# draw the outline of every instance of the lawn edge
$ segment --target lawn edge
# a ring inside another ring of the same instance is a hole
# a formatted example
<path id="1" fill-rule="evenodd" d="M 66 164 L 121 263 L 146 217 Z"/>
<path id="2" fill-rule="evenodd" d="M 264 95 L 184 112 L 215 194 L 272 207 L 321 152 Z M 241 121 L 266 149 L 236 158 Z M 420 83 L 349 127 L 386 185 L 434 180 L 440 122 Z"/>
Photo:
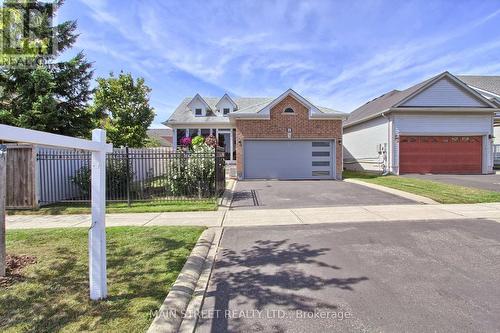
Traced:
<path id="1" fill-rule="evenodd" d="M 364 186 L 381 191 L 391 194 L 399 196 L 422 204 L 439 205 L 440 203 L 430 198 L 401 190 L 377 184 L 369 183 L 371 182 L 366 182 L 360 179 L 349 178 L 343 180 L 346 182 L 352 183 Z"/>
<path id="2" fill-rule="evenodd" d="M 206 230 L 202 233 L 173 285 L 170 290 L 148 330 L 147 333 L 172 332 L 177 332 L 182 324 L 183 316 L 192 300 L 201 276 L 205 267 L 210 251 L 213 247 L 214 242 L 219 242 L 216 239 L 216 231 L 214 227 Z M 213 261 L 210 266 L 210 271 L 213 264 Z"/>
<path id="3" fill-rule="evenodd" d="M 210 228 L 215 231 L 215 236 L 213 242 L 206 259 L 192 299 L 188 305 L 187 313 L 191 315 L 184 317 L 179 328 L 179 333 L 193 333 L 196 329 L 204 301 L 215 262 L 219 246 L 224 230 L 221 226 L 214 228 Z"/>

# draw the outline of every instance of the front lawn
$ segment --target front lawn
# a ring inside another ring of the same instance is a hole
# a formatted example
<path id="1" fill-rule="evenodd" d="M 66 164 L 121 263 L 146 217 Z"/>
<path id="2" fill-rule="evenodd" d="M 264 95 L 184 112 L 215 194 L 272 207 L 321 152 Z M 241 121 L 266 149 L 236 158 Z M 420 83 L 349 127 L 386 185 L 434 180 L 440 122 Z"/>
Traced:
<path id="1" fill-rule="evenodd" d="M 36 257 L 36 263 L 29 265 L 20 270 L 25 279 L 6 287 L 0 287 L 0 332 L 55 332 L 59 331 L 72 332 L 90 331 L 101 332 L 145 332 L 152 321 L 150 312 L 158 309 L 183 266 L 203 229 L 195 227 L 112 227 L 107 229 L 108 277 L 109 298 L 100 302 L 90 302 L 88 295 L 88 270 L 87 229 L 57 229 L 7 230 L 7 252 L 11 255 L 27 255 Z"/>
<path id="2" fill-rule="evenodd" d="M 426 180 L 389 175 L 387 176 L 365 173 L 349 171 L 343 171 L 344 178 L 351 178 L 404 191 L 415 194 L 427 197 L 441 203 L 448 204 L 471 203 L 500 202 L 500 193 L 498 192 L 484 190 Z"/>
<path id="3" fill-rule="evenodd" d="M 217 199 L 206 199 L 204 200 L 194 200 L 190 201 L 186 200 L 172 201 L 161 201 L 135 202 L 131 204 L 131 207 L 128 207 L 127 203 L 108 203 L 106 209 L 106 213 L 137 213 L 160 212 L 204 211 L 212 211 L 217 210 Z M 59 203 L 56 204 L 45 206 L 37 210 L 9 210 L 7 215 L 56 215 L 79 214 L 91 214 L 90 204 L 66 203 Z"/>

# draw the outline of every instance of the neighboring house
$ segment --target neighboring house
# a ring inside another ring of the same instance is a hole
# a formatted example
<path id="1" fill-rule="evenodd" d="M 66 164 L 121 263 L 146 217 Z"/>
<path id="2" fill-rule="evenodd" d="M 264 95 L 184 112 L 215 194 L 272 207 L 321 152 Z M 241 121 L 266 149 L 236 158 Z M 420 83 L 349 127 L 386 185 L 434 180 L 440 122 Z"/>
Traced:
<path id="1" fill-rule="evenodd" d="M 171 147 L 173 146 L 172 129 L 168 128 L 162 128 L 160 129 L 148 129 L 147 132 L 148 137 L 154 140 L 159 142 L 161 147 Z"/>
<path id="2" fill-rule="evenodd" d="M 496 104 L 448 72 L 447 71 L 402 91 L 393 90 L 365 104 L 352 112 L 344 124 L 344 164 L 347 169 L 374 170 L 397 174 L 412 173 L 490 173 L 493 169 L 493 156 L 492 151 L 494 114 L 500 111 Z"/>
<path id="3" fill-rule="evenodd" d="M 225 149 L 227 163 L 236 163 L 238 179 L 342 179 L 342 121 L 346 118 L 345 114 L 328 108 L 316 106 L 290 88 L 277 98 L 231 98 L 226 94 L 221 98 L 201 97 L 198 93 L 192 98 L 184 99 L 165 124 L 173 128 L 174 146 L 178 146 L 182 137 L 201 135 L 206 137 L 211 134 L 216 136 L 219 145 Z"/>
<path id="4" fill-rule="evenodd" d="M 500 76 L 489 76 L 467 75 L 459 75 L 458 78 L 464 82 L 470 87 L 474 89 L 482 95 L 500 107 Z M 495 129 L 494 127 L 495 144 L 500 144 L 500 112 L 495 115 Z"/>

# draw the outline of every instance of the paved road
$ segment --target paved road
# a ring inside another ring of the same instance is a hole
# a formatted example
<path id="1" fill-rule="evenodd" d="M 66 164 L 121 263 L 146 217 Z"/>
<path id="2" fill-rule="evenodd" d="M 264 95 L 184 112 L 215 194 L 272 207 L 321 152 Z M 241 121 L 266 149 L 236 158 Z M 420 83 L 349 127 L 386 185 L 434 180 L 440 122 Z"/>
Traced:
<path id="1" fill-rule="evenodd" d="M 210 282 L 197 332 L 447 332 L 500 332 L 500 223 L 483 220 L 441 220 L 430 222 L 388 222 L 303 226 L 235 228 L 225 228 L 217 261 Z"/>
<path id="2" fill-rule="evenodd" d="M 441 175 L 435 174 L 408 174 L 403 176 L 406 177 L 423 179 L 442 182 L 452 184 L 463 186 L 476 188 L 500 192 L 500 174 L 482 175 L 453 175 L 445 174 Z"/>
<path id="3" fill-rule="evenodd" d="M 339 181 L 320 180 L 314 181 L 282 181 L 272 180 L 270 181 L 239 181 L 236 185 L 233 201 L 231 207 L 233 209 L 278 208 L 295 208 L 318 207 L 353 205 L 376 205 L 399 204 L 410 204 L 415 202 L 395 195 L 368 188 L 360 185 Z"/>

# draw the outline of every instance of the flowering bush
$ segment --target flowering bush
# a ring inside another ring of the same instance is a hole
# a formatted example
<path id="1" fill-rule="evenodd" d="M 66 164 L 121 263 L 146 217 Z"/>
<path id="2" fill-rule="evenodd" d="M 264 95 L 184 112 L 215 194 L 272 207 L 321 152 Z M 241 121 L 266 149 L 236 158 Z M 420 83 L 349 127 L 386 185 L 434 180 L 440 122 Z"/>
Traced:
<path id="1" fill-rule="evenodd" d="M 203 136 L 197 136 L 193 138 L 191 143 L 192 145 L 193 146 L 197 146 L 203 144 L 205 140 Z"/>
<path id="2" fill-rule="evenodd" d="M 217 146 L 217 140 L 214 135 L 209 135 L 205 140 L 205 144 L 209 146 L 209 147 L 216 148 Z"/>
<path id="3" fill-rule="evenodd" d="M 192 141 L 191 137 L 185 137 L 181 138 L 180 142 L 181 146 L 188 147 L 191 145 Z"/>
<path id="4" fill-rule="evenodd" d="M 176 158 L 171 161 L 170 172 L 168 178 L 168 185 L 171 193 L 176 196 L 187 196 L 210 197 L 214 195 L 215 191 L 215 162 L 214 149 L 203 142 L 203 144 L 193 145 L 192 152 L 181 154 Z"/>

